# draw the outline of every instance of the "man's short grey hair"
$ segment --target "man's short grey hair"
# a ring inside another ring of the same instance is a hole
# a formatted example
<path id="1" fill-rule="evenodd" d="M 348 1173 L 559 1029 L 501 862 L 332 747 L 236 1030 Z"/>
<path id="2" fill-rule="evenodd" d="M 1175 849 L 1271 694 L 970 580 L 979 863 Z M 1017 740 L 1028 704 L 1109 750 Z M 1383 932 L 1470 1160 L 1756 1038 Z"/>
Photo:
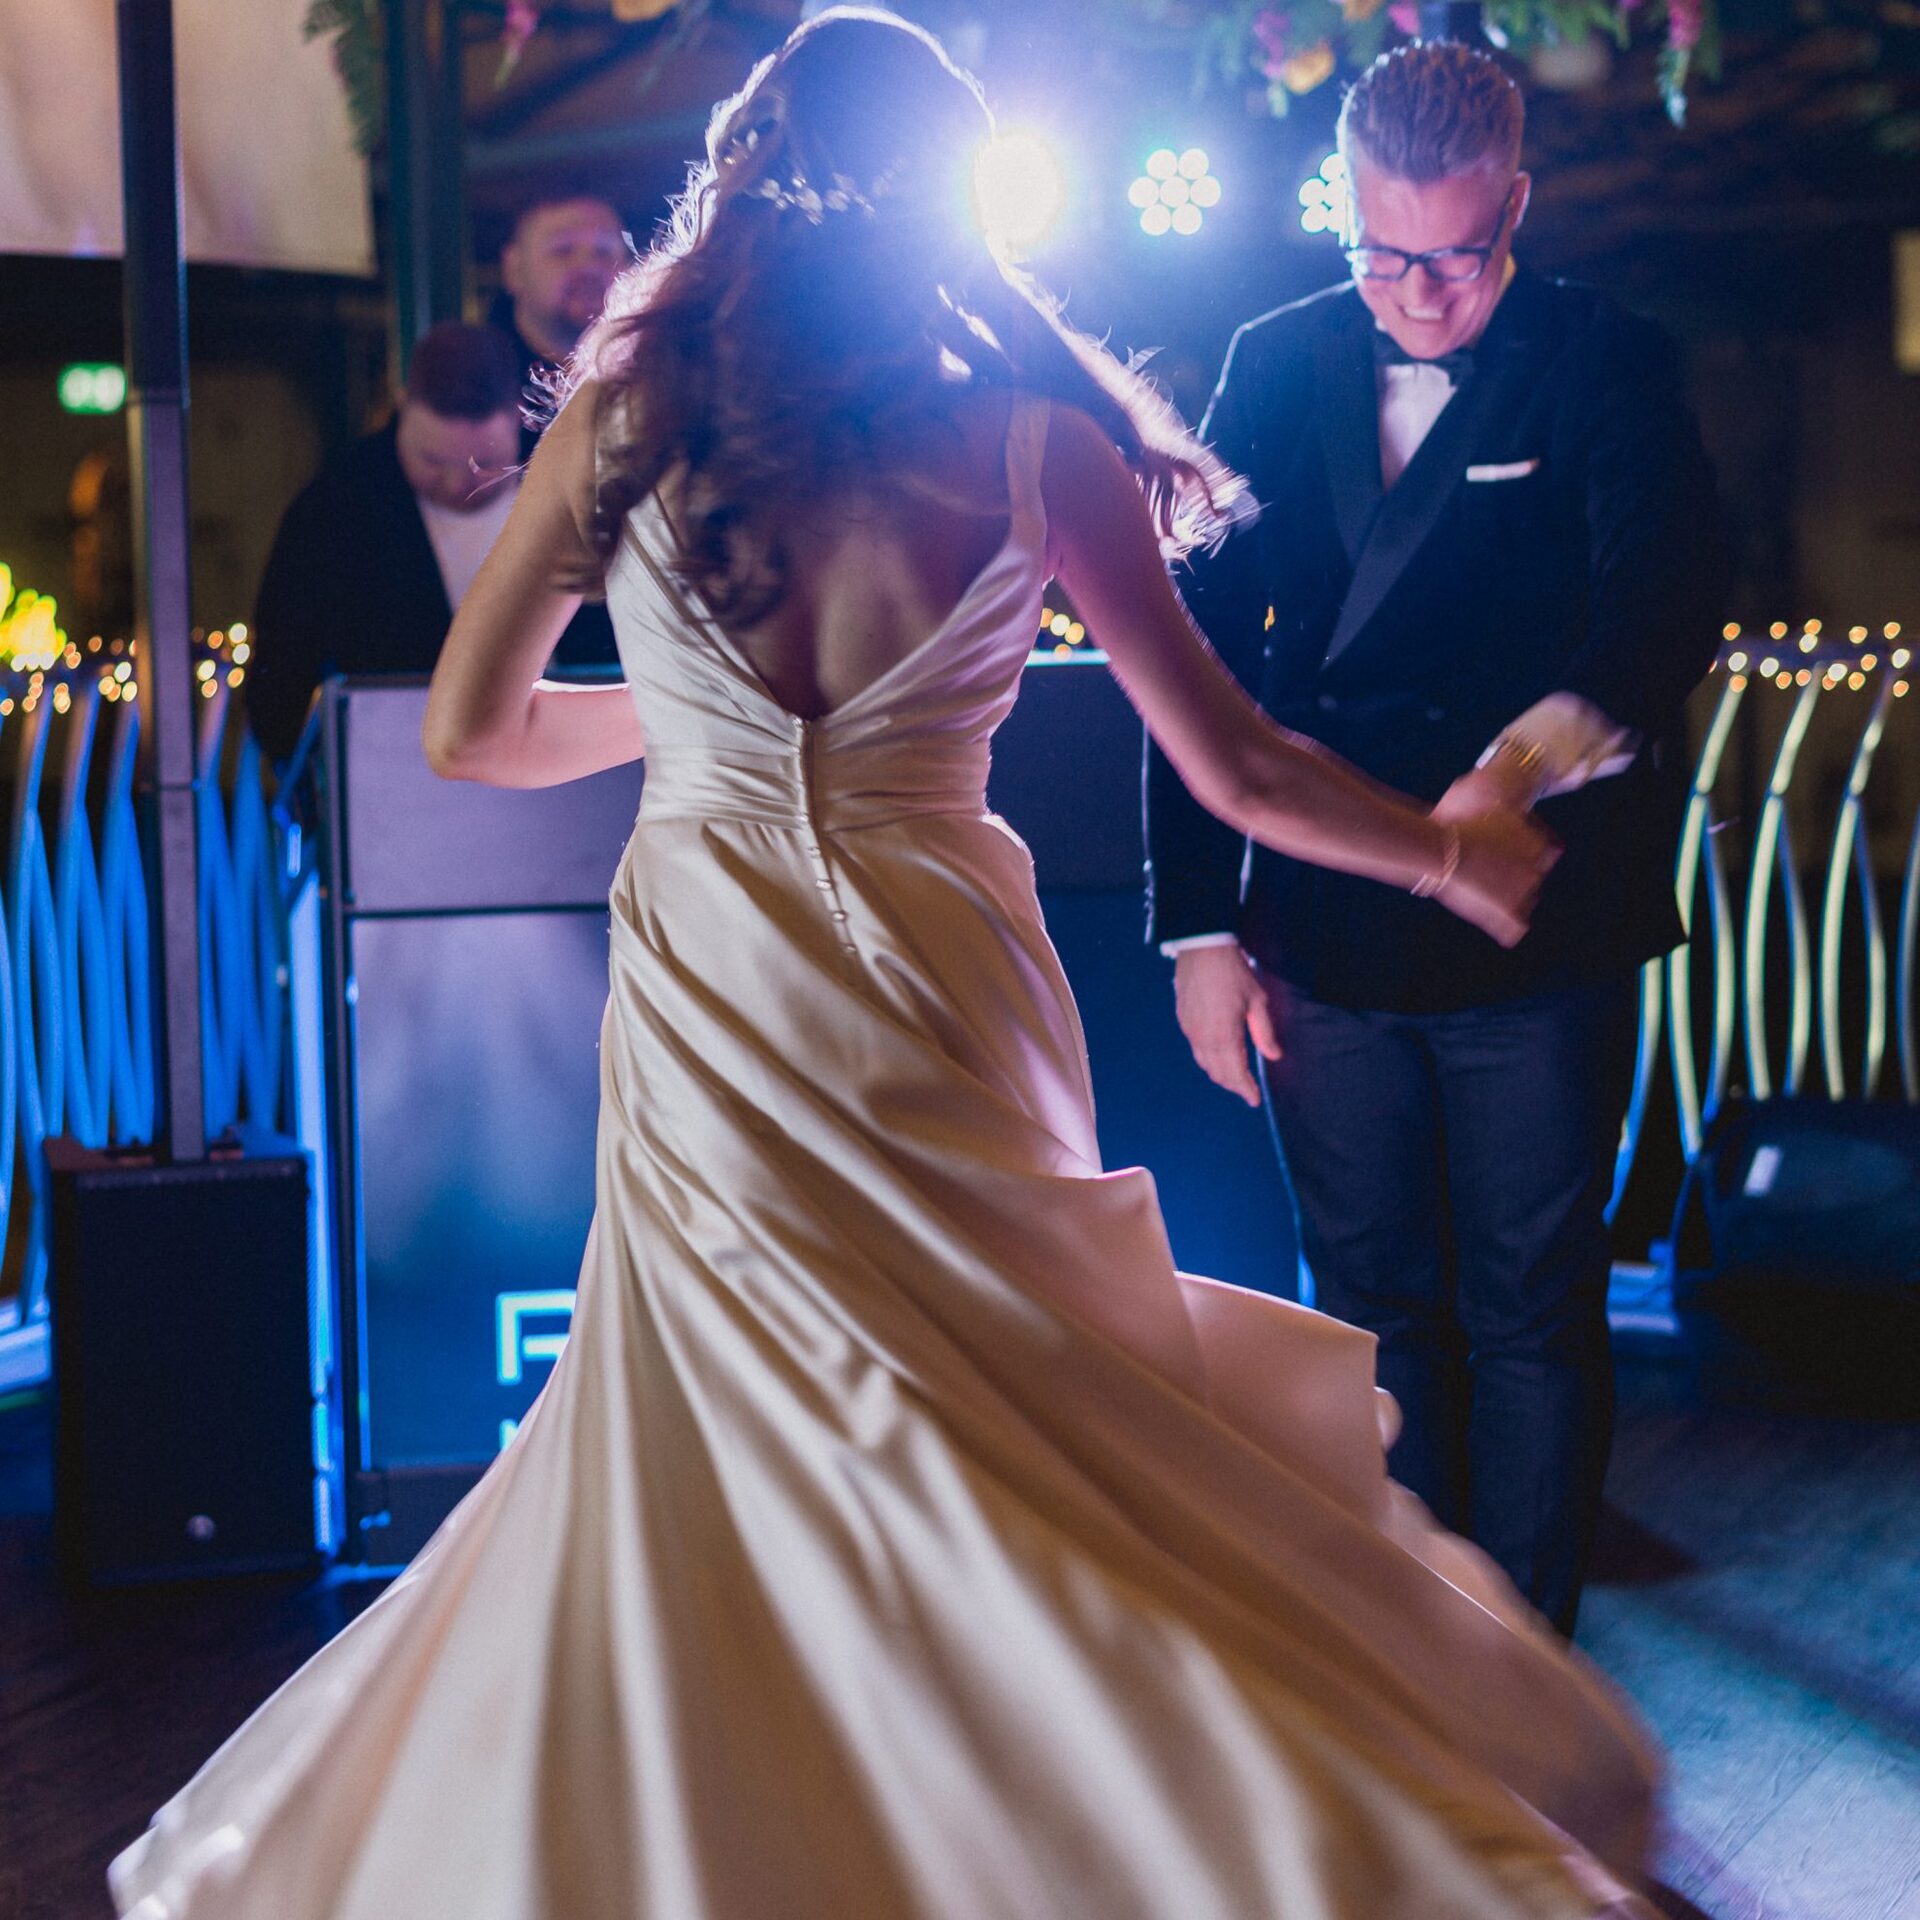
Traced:
<path id="1" fill-rule="evenodd" d="M 1340 110 L 1337 133 L 1339 150 L 1351 160 L 1357 152 L 1387 175 L 1423 184 L 1479 170 L 1513 173 L 1519 166 L 1525 111 L 1519 88 L 1491 56 L 1454 41 L 1432 41 L 1401 46 L 1377 58 L 1351 87 Z"/>

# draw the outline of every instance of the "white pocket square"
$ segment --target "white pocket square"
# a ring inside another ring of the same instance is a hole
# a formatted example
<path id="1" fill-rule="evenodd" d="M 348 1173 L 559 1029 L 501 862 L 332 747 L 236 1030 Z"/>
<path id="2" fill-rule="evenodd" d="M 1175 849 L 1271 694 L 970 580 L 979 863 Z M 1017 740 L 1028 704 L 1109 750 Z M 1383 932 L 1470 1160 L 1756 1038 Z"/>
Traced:
<path id="1" fill-rule="evenodd" d="M 1485 483 L 1515 480 L 1532 474 L 1541 466 L 1541 460 L 1537 457 L 1510 463 L 1471 465 L 1466 468 L 1465 480 L 1470 483 Z"/>

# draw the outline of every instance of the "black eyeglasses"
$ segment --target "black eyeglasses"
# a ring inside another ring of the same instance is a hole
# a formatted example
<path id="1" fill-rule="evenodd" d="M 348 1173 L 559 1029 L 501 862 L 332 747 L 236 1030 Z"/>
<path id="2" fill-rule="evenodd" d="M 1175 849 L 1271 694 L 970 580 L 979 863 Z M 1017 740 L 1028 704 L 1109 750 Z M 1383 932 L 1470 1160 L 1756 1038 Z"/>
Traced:
<path id="1" fill-rule="evenodd" d="M 1367 279 L 1390 282 L 1402 280 L 1419 264 L 1438 280 L 1457 284 L 1474 282 L 1483 275 L 1505 231 L 1514 206 L 1515 192 L 1510 188 L 1490 241 L 1478 246 L 1446 248 L 1415 252 L 1384 246 L 1357 245 L 1342 249 L 1355 274 Z"/>

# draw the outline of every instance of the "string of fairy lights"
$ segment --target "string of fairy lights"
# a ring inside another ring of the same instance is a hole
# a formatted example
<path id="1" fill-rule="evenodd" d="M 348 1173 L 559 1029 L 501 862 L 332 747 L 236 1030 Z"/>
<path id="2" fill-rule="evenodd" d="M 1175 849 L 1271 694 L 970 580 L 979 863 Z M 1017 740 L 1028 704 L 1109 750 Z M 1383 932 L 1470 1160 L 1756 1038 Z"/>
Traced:
<path id="1" fill-rule="evenodd" d="M 1886 621 L 1876 634 L 1865 624 L 1846 628 L 1844 643 L 1828 636 L 1820 618 L 1805 620 L 1797 633 L 1787 621 L 1770 622 L 1763 635 L 1749 634 L 1737 623 L 1728 623 L 1721 636 L 1726 644 L 1714 670 L 1724 669 L 1741 688 L 1754 676 L 1782 691 L 1808 688 L 1818 680 L 1826 691 L 1864 691 L 1878 672 L 1894 673 L 1892 697 L 1905 698 L 1910 692 L 1911 647 L 1901 644 L 1903 629 L 1899 621 Z"/>
<path id="2" fill-rule="evenodd" d="M 108 702 L 137 699 L 136 646 L 130 638 L 93 635 L 83 642 L 70 638 L 60 623 L 55 599 L 16 584 L 11 568 L 0 561 L 0 717 L 31 712 L 46 698 L 62 713 L 70 706 L 77 677 L 91 671 Z M 1760 634 L 1729 622 L 1722 631 L 1723 648 L 1713 667 L 1745 683 L 1754 676 L 1782 691 L 1808 688 L 1817 678 L 1826 691 L 1864 691 L 1881 671 L 1894 673 L 1891 696 L 1905 699 L 1911 690 L 1912 652 L 1899 621 L 1886 621 L 1876 630 L 1859 623 L 1846 628 L 1843 640 L 1829 634 L 1821 618 L 1808 618 L 1798 628 L 1777 619 Z M 255 646 L 247 624 L 237 621 L 219 629 L 194 629 L 196 687 L 203 698 L 212 699 L 222 686 L 236 692 L 243 686 Z M 1099 645 L 1071 608 L 1049 599 L 1041 608 L 1033 651 L 1052 658 L 1096 657 Z"/>
<path id="3" fill-rule="evenodd" d="M 32 589 L 16 586 L 11 569 L 0 562 L 0 717 L 33 713 L 44 699 L 61 715 L 70 710 L 76 689 L 88 676 L 96 680 L 101 698 L 111 703 L 138 699 L 137 644 L 129 638 L 94 635 L 82 641 L 70 637 L 60 623 L 57 601 Z M 244 683 L 254 644 L 247 624 L 236 621 L 221 629 L 192 629 L 196 683 L 201 698 L 213 699 L 222 686 L 237 691 Z"/>
<path id="4" fill-rule="evenodd" d="M 1827 690 L 1864 691 L 1878 672 L 1889 671 L 1897 676 L 1890 691 L 1895 698 L 1905 698 L 1911 689 L 1912 649 L 1902 642 L 1902 622 L 1886 621 L 1877 630 L 1858 624 L 1845 629 L 1844 641 L 1829 634 L 1822 619 L 1810 617 L 1796 630 L 1788 621 L 1772 621 L 1763 632 L 1753 633 L 1734 622 L 1722 629 L 1722 649 L 1711 670 L 1738 677 L 1743 687 L 1753 675 L 1783 691 L 1806 688 L 1818 678 Z M 1072 611 L 1048 602 L 1042 607 L 1033 649 L 1037 655 L 1062 658 L 1099 656 L 1099 644 Z"/>

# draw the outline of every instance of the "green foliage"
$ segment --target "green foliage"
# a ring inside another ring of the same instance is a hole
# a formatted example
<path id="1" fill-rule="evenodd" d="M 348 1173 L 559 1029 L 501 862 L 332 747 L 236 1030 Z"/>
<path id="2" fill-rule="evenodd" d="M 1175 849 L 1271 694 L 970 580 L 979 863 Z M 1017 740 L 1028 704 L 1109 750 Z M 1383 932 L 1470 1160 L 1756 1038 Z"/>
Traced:
<path id="1" fill-rule="evenodd" d="M 1310 91 L 1328 77 L 1333 65 L 1357 71 L 1412 29 L 1412 4 L 1384 5 L 1375 0 L 1198 0 L 1184 12 L 1193 32 L 1195 90 L 1263 81 L 1269 110 L 1283 115 L 1292 96 Z M 1676 124 L 1683 120 L 1690 79 L 1719 76 L 1720 34 L 1717 0 L 1536 0 L 1485 0 L 1482 11 L 1487 36 L 1495 45 L 1521 56 L 1540 46 L 1575 45 L 1598 33 L 1624 51 L 1636 36 L 1659 35 L 1663 43 L 1658 75 L 1662 95 Z M 1166 0 L 1130 0 L 1137 14 L 1165 23 Z"/>
<path id="2" fill-rule="evenodd" d="M 331 38 L 333 62 L 347 97 L 355 146 L 363 154 L 372 154 L 383 138 L 385 122 L 384 40 L 380 0 L 311 0 L 303 21 L 303 36 L 309 40 Z"/>

